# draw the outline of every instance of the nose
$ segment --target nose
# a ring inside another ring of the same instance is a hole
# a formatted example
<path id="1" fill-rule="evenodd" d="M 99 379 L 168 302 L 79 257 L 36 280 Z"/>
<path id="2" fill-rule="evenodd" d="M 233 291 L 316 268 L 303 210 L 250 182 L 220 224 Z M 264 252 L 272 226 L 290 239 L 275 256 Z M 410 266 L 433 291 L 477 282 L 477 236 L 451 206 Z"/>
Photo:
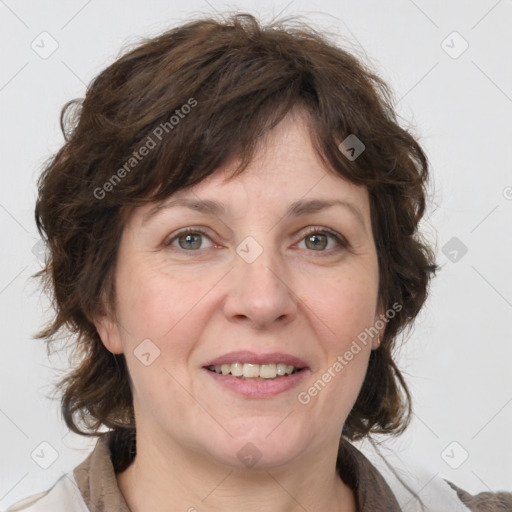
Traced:
<path id="1" fill-rule="evenodd" d="M 290 274 L 281 259 L 270 250 L 265 249 L 254 261 L 250 262 L 237 254 L 235 261 L 235 267 L 230 273 L 231 282 L 224 305 L 224 311 L 227 318 L 233 322 L 245 322 L 249 324 L 256 330 L 270 329 L 275 325 L 283 326 L 293 321 L 297 314 L 297 296 L 294 292 Z"/>

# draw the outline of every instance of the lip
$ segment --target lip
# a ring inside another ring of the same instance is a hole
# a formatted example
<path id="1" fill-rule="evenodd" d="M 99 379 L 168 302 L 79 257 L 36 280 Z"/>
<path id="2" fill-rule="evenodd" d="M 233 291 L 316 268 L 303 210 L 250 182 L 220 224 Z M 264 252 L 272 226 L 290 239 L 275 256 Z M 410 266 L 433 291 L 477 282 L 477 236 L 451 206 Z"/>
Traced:
<path id="1" fill-rule="evenodd" d="M 310 373 L 310 369 L 304 369 L 297 373 L 279 377 L 272 380 L 261 380 L 259 381 L 245 380 L 229 375 L 220 374 L 203 368 L 202 370 L 208 374 L 215 382 L 230 391 L 248 398 L 260 399 L 271 398 L 298 386 L 301 381 Z"/>
<path id="2" fill-rule="evenodd" d="M 204 368 L 211 366 L 226 364 L 243 363 L 256 364 L 260 365 L 273 363 L 278 364 L 284 364 L 291 365 L 297 368 L 304 369 L 308 369 L 307 363 L 298 357 L 288 354 L 279 352 L 259 354 L 251 351 L 238 351 L 225 354 L 210 361 L 203 365 Z"/>

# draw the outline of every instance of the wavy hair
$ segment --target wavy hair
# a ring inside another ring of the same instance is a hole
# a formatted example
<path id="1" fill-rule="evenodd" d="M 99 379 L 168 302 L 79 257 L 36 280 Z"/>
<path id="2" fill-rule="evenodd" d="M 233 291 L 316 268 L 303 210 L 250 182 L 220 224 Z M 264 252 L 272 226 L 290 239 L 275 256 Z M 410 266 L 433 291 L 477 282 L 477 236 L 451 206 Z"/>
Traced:
<path id="1" fill-rule="evenodd" d="M 63 416 L 70 430 L 83 435 L 97 435 L 103 425 L 118 434 L 134 432 L 135 423 L 129 375 L 124 356 L 106 350 L 92 322 L 100 308 L 115 313 L 114 275 L 119 242 L 127 218 L 134 207 L 165 199 L 177 191 L 199 183 L 226 162 L 239 158 L 235 175 L 244 171 L 264 136 L 295 107 L 306 111 L 310 135 L 316 152 L 329 170 L 353 183 L 365 186 L 369 192 L 372 224 L 380 273 L 379 298 L 384 310 L 397 302 L 402 308 L 389 320 L 379 348 L 371 352 L 368 370 L 360 393 L 343 429 L 343 435 L 352 441 L 373 433 L 397 434 L 406 428 L 411 414 L 410 392 L 392 356 L 397 335 L 413 322 L 426 298 L 430 279 L 437 269 L 432 250 L 418 233 L 418 224 L 424 213 L 429 169 L 426 155 L 413 135 L 399 125 L 393 106 L 393 97 L 388 85 L 352 53 L 344 50 L 309 25 L 284 19 L 263 26 L 250 14 L 237 14 L 224 19 L 208 18 L 190 21 L 153 38 L 144 39 L 101 72 L 88 87 L 84 99 L 71 101 L 62 108 L 61 125 L 66 141 L 46 165 L 39 179 L 35 214 L 37 226 L 50 252 L 44 269 L 37 274 L 52 299 L 55 316 L 36 336 L 52 348 L 58 333 L 74 339 L 75 361 L 71 370 L 59 383 Z M 353 133 L 366 147 L 358 159 L 351 159 L 341 152 L 338 145 Z M 151 139 L 156 144 L 143 158 L 132 160 Z"/>

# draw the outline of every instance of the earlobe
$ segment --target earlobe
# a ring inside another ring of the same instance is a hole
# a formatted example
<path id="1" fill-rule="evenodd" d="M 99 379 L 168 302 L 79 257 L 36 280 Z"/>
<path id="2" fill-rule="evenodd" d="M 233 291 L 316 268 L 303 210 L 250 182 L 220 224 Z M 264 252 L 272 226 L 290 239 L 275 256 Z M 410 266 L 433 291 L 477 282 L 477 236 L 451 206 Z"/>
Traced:
<path id="1" fill-rule="evenodd" d="M 98 334 L 105 347 L 111 352 L 115 354 L 119 354 L 124 352 L 120 337 L 120 331 L 117 324 L 105 310 L 101 307 L 94 321 Z"/>
<path id="2" fill-rule="evenodd" d="M 374 325 L 378 331 L 377 335 L 373 337 L 372 342 L 372 350 L 375 350 L 379 348 L 383 339 L 387 321 L 386 316 L 383 312 L 383 308 L 380 308 L 378 314 L 375 318 Z"/>

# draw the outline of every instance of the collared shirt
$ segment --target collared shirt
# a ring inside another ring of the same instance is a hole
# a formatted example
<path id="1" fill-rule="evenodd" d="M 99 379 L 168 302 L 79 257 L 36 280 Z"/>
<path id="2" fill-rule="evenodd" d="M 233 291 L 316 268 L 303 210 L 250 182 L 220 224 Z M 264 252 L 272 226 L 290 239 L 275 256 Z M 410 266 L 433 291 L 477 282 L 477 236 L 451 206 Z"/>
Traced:
<path id="1" fill-rule="evenodd" d="M 112 445 L 108 433 L 101 434 L 92 453 L 72 471 L 62 476 L 52 488 L 47 491 L 30 497 L 12 506 L 7 512 L 23 511 L 28 512 L 131 512 L 118 486 L 112 455 L 120 450 Z M 390 487 L 381 474 L 357 448 L 347 441 L 342 442 L 337 462 L 337 469 L 343 481 L 353 489 L 358 512 L 400 512 L 401 509 Z M 467 511 L 504 512 L 512 510 L 496 493 L 482 493 L 477 496 L 472 496 L 447 481 L 447 487 L 459 505 L 456 510 Z M 500 493 L 509 496 L 512 504 L 512 494 Z M 481 499 L 484 494 L 488 497 L 485 501 Z M 452 512 L 454 507 L 445 511 Z"/>

